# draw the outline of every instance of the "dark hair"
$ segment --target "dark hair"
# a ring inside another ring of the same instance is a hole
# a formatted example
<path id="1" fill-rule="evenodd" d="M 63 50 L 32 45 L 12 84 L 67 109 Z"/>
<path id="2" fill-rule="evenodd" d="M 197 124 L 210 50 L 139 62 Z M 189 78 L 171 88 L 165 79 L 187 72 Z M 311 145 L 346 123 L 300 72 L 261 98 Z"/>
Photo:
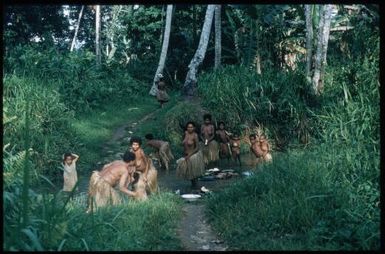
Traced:
<path id="1" fill-rule="evenodd" d="M 70 152 L 66 152 L 64 153 L 63 162 L 65 161 L 67 157 L 71 157 L 72 159 L 72 153 Z"/>
<path id="2" fill-rule="evenodd" d="M 146 133 L 145 138 L 149 140 L 155 139 L 154 138 L 153 134 L 149 133 L 151 134 L 147 134 Z"/>
<path id="3" fill-rule="evenodd" d="M 127 162 L 127 163 L 136 159 L 135 153 L 128 151 L 127 150 L 123 156 L 123 161 Z"/>
<path id="4" fill-rule="evenodd" d="M 205 115 L 204 113 L 203 119 L 206 120 L 207 119 L 211 121 L 212 119 L 211 114 L 207 113 Z"/>
<path id="5" fill-rule="evenodd" d="M 187 126 L 190 124 L 192 124 L 195 128 L 196 126 L 196 124 L 192 121 L 188 121 L 185 126 L 185 130 L 187 130 Z"/>
<path id="6" fill-rule="evenodd" d="M 134 142 L 139 143 L 140 146 L 142 143 L 142 141 L 140 137 L 135 137 L 137 136 L 133 137 L 130 139 L 130 144 L 131 146 Z"/>
<path id="7" fill-rule="evenodd" d="M 225 126 L 225 123 L 223 121 L 219 121 L 221 122 L 218 122 L 218 126 L 222 124 Z"/>
<path id="8" fill-rule="evenodd" d="M 249 138 L 254 137 L 252 138 L 256 138 L 256 135 L 255 134 L 251 134 L 250 133 Z"/>

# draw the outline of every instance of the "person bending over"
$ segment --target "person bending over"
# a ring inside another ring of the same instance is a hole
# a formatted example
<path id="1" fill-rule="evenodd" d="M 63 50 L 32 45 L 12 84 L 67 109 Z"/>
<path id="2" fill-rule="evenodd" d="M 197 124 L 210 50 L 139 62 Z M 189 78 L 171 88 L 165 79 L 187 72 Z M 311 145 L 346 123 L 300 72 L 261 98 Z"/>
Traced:
<path id="1" fill-rule="evenodd" d="M 104 166 L 101 171 L 93 171 L 90 179 L 88 193 L 88 206 L 87 213 L 89 212 L 108 205 L 116 205 L 122 202 L 121 198 L 118 192 L 114 187 L 118 187 L 119 191 L 133 198 L 134 193 L 127 189 L 129 182 L 133 180 L 132 175 L 135 170 L 135 154 L 127 151 L 123 156 L 123 160 L 116 160 Z"/>

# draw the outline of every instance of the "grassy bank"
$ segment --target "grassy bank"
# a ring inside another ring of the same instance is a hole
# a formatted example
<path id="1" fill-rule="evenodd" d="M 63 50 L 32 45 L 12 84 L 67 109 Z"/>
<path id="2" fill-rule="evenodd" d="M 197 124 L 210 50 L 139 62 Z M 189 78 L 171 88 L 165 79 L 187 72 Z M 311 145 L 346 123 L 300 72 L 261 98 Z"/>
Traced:
<path id="1" fill-rule="evenodd" d="M 38 181 L 39 188 L 26 182 L 12 180 L 21 178 L 23 174 L 6 177 L 9 182 L 4 193 L 4 209 L 10 212 L 4 216 L 4 242 L 3 249 L 8 250 L 25 250 L 29 251 L 40 250 L 66 250 L 79 251 L 94 250 L 129 250 L 180 250 L 181 246 L 176 234 L 176 227 L 181 215 L 181 202 L 174 194 L 164 193 L 152 196 L 148 201 L 141 203 L 130 201 L 120 206 L 100 210 L 91 215 L 85 214 L 86 204 L 86 195 L 80 195 L 71 200 L 60 192 L 51 193 L 45 192 L 39 193 L 34 191 L 44 186 L 51 186 L 48 182 L 56 183 L 56 189 L 60 189 L 62 182 L 62 174 L 59 169 L 55 169 L 56 174 L 51 172 L 51 179 L 44 177 L 49 181 Z M 89 171 L 93 170 L 96 162 L 112 159 L 102 151 L 103 146 L 111 137 L 116 128 L 128 122 L 132 123 L 138 121 L 158 108 L 158 103 L 153 97 L 147 96 L 130 101 L 112 103 L 85 113 L 79 114 L 72 118 L 65 115 L 68 125 L 67 135 L 59 140 L 67 140 L 66 149 L 81 155 L 78 165 L 79 179 L 86 176 Z M 27 172 L 31 172 L 32 163 L 24 164 L 25 153 L 19 155 L 8 155 L 6 162 L 7 172 L 12 173 L 11 165 L 18 165 L 22 169 L 26 164 Z M 147 126 L 139 126 L 134 134 L 142 136 L 142 132 L 153 126 L 158 126 L 160 119 L 152 119 Z M 123 153 L 127 147 L 118 139 L 117 144 L 113 144 L 108 148 Z M 36 135 L 34 129 L 21 127 L 21 136 L 31 134 Z M 23 197 L 21 190 L 23 185 L 28 190 Z M 53 164 L 58 166 L 60 159 L 56 159 Z M 58 148 L 56 152 L 62 152 Z"/>

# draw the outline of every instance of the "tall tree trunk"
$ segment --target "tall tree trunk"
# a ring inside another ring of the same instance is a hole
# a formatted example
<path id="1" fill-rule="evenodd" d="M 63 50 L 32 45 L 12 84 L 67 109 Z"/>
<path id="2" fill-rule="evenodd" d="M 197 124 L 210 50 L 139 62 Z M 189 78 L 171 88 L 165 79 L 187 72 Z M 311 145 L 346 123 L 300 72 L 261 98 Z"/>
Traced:
<path id="1" fill-rule="evenodd" d="M 211 28 L 213 18 L 214 14 L 215 5 L 208 5 L 205 16 L 205 19 L 202 30 L 198 47 L 189 65 L 189 70 L 186 76 L 186 80 L 182 89 L 182 92 L 185 96 L 192 97 L 195 95 L 196 89 L 196 83 L 197 81 L 196 76 L 197 70 L 199 66 L 202 62 L 205 56 L 209 39 Z"/>
<path id="2" fill-rule="evenodd" d="M 311 81 L 311 75 L 312 59 L 313 39 L 313 31 L 312 12 L 312 6 L 310 5 L 305 5 L 306 26 L 306 73 L 306 77 L 310 85 Z"/>
<path id="3" fill-rule="evenodd" d="M 313 88 L 314 93 L 317 94 L 317 90 L 318 84 L 320 77 L 321 62 L 322 56 L 322 39 L 323 35 L 324 17 L 324 7 L 320 5 L 320 9 L 319 14 L 320 18 L 318 28 L 317 41 L 317 45 L 315 57 L 314 62 L 314 69 L 312 82 Z"/>
<path id="4" fill-rule="evenodd" d="M 162 74 L 165 64 L 167 53 L 169 42 L 171 26 L 172 17 L 173 5 L 167 5 L 166 20 L 166 25 L 164 33 L 163 40 L 162 48 L 159 62 L 158 67 L 156 71 L 155 76 L 153 80 L 153 84 L 150 90 L 149 94 L 153 96 L 155 96 L 157 92 L 157 86 L 156 84 L 159 79 L 159 74 Z"/>
<path id="5" fill-rule="evenodd" d="M 216 69 L 220 67 L 221 63 L 221 5 L 216 5 L 215 10 L 215 66 L 214 68 Z"/>
<path id="6" fill-rule="evenodd" d="M 115 30 L 117 26 L 116 24 L 119 22 L 119 15 L 122 10 L 122 5 L 116 5 L 112 7 L 111 14 L 112 18 L 110 24 L 108 29 L 107 27 L 107 38 L 108 42 L 106 46 L 107 46 L 106 54 L 107 58 L 107 62 L 109 62 L 112 60 L 117 49 L 114 43 L 114 39 L 116 31 Z M 111 48 L 111 50 L 107 50 L 109 49 L 110 46 Z"/>
<path id="7" fill-rule="evenodd" d="M 320 15 L 320 19 L 318 31 L 317 46 L 317 50 L 315 60 L 313 80 L 312 79 L 313 85 L 313 90 L 316 95 L 320 94 L 322 88 L 321 71 L 322 67 L 326 62 L 326 53 L 328 42 L 330 30 L 331 17 L 332 5 L 325 5 L 321 10 Z"/>
<path id="8" fill-rule="evenodd" d="M 71 52 L 72 52 L 75 46 L 77 36 L 80 25 L 80 23 L 82 16 L 84 8 L 84 4 L 81 8 L 78 19 L 77 25 L 76 27 L 74 36 L 71 44 L 70 51 Z"/>
<path id="9" fill-rule="evenodd" d="M 260 47 L 260 18 L 258 17 L 259 18 L 255 21 L 255 25 L 256 41 L 256 53 L 254 62 L 256 69 L 257 74 L 261 74 L 261 64 Z"/>
<path id="10" fill-rule="evenodd" d="M 95 26 L 96 36 L 95 40 L 96 46 L 96 62 L 97 66 L 100 66 L 101 62 L 101 58 L 100 41 L 100 5 L 96 5 L 95 8 L 96 21 Z"/>
<path id="11" fill-rule="evenodd" d="M 329 4 L 329 5 L 326 6 L 325 14 L 324 29 L 323 34 L 322 53 L 322 58 L 321 69 L 320 78 L 318 86 L 318 91 L 321 92 L 323 91 L 325 69 L 325 67 L 327 63 L 327 52 L 331 23 L 331 15 L 333 7 L 333 6 Z"/>
<path id="12" fill-rule="evenodd" d="M 162 26 L 160 35 L 159 40 L 160 43 L 162 43 L 163 39 L 164 32 L 165 26 Z M 161 22 L 162 24 L 164 23 L 165 9 L 163 5 L 162 9 L 161 18 Z"/>

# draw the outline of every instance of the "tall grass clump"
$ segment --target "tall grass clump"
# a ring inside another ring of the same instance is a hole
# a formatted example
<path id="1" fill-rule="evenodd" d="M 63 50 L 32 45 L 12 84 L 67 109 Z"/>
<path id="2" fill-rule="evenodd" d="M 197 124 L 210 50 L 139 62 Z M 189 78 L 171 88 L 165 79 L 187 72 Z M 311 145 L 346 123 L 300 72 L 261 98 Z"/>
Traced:
<path id="1" fill-rule="evenodd" d="M 88 51 L 82 51 L 74 53 L 64 54 L 53 48 L 43 50 L 35 48 L 32 46 L 17 46 L 9 52 L 4 64 L 4 69 L 6 73 L 11 73 L 23 76 L 33 77 L 43 83 L 53 83 L 67 107 L 78 112 L 87 112 L 111 101 L 111 97 L 115 100 L 131 99 L 146 94 L 150 87 L 137 79 L 133 78 L 127 70 L 114 66 L 102 65 L 99 69 L 95 64 L 95 58 L 94 54 Z M 143 88 L 148 86 L 148 89 Z"/>
<path id="2" fill-rule="evenodd" d="M 13 151 L 5 151 L 10 143 L 3 147 L 4 153 L 3 161 L 4 165 L 3 208 L 4 210 L 3 225 L 6 225 L 3 230 L 4 238 L 3 249 L 10 251 L 41 251 L 45 249 L 50 249 L 64 235 L 65 229 L 64 207 L 61 200 L 57 199 L 56 195 L 48 194 L 39 195 L 33 191 L 33 184 L 32 179 L 37 184 L 43 185 L 48 183 L 53 184 L 45 177 L 36 173 L 36 164 L 31 158 L 31 154 L 36 153 L 31 147 L 33 139 L 31 132 L 32 111 L 31 106 L 32 102 L 25 100 L 24 105 L 25 111 L 21 121 L 23 125 L 21 131 L 23 139 L 21 146 L 22 151 L 16 153 Z M 25 93 L 29 99 L 32 95 L 32 90 L 30 90 Z M 42 179 L 38 178 L 33 178 L 33 172 L 35 172 L 35 176 L 42 176 Z"/>
<path id="3" fill-rule="evenodd" d="M 240 124 L 246 124 L 250 126 L 261 125 L 269 128 L 275 139 L 292 139 L 297 136 L 296 130 L 304 132 L 310 132 L 310 125 L 305 128 L 299 128 L 301 122 L 306 121 L 309 116 L 307 108 L 315 105 L 313 98 L 303 76 L 300 71 L 290 72 L 267 70 L 261 75 L 256 74 L 255 72 L 242 66 L 226 66 L 213 72 L 203 74 L 199 79 L 199 92 L 203 98 L 203 105 L 212 112 L 217 118 L 225 121 L 230 128 L 239 131 Z"/>
<path id="4" fill-rule="evenodd" d="M 68 225 L 68 233 L 63 239 L 65 243 L 61 250 L 70 251 L 82 251 L 86 250 L 95 251 L 99 250 L 110 251 L 137 251 L 150 250 L 154 251 L 167 250 L 181 250 L 181 244 L 177 236 L 176 230 L 181 214 L 181 201 L 176 195 L 169 193 L 160 193 L 159 195 L 155 195 L 145 202 L 140 202 L 130 201 L 122 205 L 100 209 L 92 214 L 85 214 L 85 208 L 75 204 L 75 200 L 69 203 L 71 214 L 67 221 Z"/>
<path id="5" fill-rule="evenodd" d="M 43 85 L 37 80 L 33 78 L 19 77 L 16 75 L 5 75 L 3 79 L 3 106 L 3 116 L 5 120 L 3 124 L 3 130 L 4 144 L 7 145 L 7 151 L 15 155 L 20 154 L 23 149 L 23 143 L 25 139 L 23 132 L 24 124 L 23 119 L 26 109 L 25 102 L 28 101 L 31 107 L 29 130 L 30 146 L 33 150 L 31 157 L 33 164 L 33 168 L 37 169 L 37 174 L 43 174 L 49 177 L 56 173 L 58 161 L 62 154 L 73 146 L 75 142 L 68 138 L 71 134 L 70 122 L 74 116 L 74 112 L 66 107 L 62 101 L 60 95 L 52 87 L 53 84 L 47 83 Z"/>

